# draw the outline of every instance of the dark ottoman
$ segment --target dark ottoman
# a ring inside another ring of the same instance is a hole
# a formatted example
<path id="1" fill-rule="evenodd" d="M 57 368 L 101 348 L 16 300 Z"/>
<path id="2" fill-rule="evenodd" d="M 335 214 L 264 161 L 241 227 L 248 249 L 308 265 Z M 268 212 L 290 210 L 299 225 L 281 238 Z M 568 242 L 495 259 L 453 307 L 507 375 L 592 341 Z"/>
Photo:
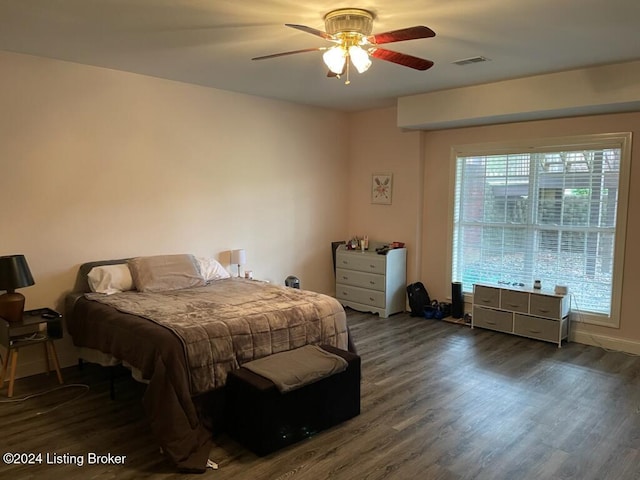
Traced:
<path id="1" fill-rule="evenodd" d="M 245 368 L 240 368 L 229 373 L 226 384 L 226 430 L 233 438 L 258 455 L 263 456 L 303 439 L 358 415 L 360 411 L 360 382 L 361 378 L 360 357 L 353 353 L 323 345 L 322 349 L 346 359 L 348 365 L 346 370 L 324 378 L 295 390 L 282 394 L 272 381 Z"/>

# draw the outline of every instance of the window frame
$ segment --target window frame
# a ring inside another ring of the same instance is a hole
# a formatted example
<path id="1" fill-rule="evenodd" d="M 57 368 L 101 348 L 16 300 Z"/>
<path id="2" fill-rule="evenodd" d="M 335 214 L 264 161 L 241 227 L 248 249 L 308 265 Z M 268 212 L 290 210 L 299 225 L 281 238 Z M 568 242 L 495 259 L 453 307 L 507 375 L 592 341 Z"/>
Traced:
<path id="1" fill-rule="evenodd" d="M 576 305 L 573 296 L 571 299 L 572 315 L 578 315 L 581 322 L 602 326 L 619 328 L 624 270 L 624 263 L 630 181 L 632 136 L 631 132 L 620 132 L 517 140 L 511 141 L 453 145 L 450 152 L 450 164 L 449 221 L 449 240 L 447 244 L 448 271 L 449 283 L 458 279 L 453 279 L 453 251 L 455 200 L 457 160 L 461 156 L 475 156 L 526 153 L 537 153 L 579 149 L 620 148 L 620 167 L 614 249 L 611 302 L 611 310 L 609 315 L 580 311 L 580 305 Z M 465 293 L 465 301 L 471 301 L 472 293 Z"/>

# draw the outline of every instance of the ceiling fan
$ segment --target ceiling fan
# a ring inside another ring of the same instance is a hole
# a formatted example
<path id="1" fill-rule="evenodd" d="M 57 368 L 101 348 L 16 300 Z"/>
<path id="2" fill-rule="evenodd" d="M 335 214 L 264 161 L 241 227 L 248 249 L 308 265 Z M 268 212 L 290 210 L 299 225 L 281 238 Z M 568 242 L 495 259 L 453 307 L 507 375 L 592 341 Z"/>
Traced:
<path id="1" fill-rule="evenodd" d="M 324 18 L 326 32 L 303 25 L 291 24 L 284 24 L 289 27 L 318 36 L 335 44 L 334 46 L 310 48 L 256 57 L 251 60 L 260 60 L 313 51 L 324 51 L 323 59 L 329 70 L 328 77 L 339 77 L 346 73 L 347 78 L 345 83 L 349 85 L 349 66 L 351 62 L 359 73 L 365 72 L 371 65 L 371 57 L 391 62 L 418 70 L 426 70 L 433 66 L 432 61 L 382 48 L 378 45 L 401 41 L 433 37 L 436 32 L 425 26 L 417 26 L 371 35 L 374 16 L 372 12 L 363 9 L 353 8 L 343 8 L 328 12 Z"/>

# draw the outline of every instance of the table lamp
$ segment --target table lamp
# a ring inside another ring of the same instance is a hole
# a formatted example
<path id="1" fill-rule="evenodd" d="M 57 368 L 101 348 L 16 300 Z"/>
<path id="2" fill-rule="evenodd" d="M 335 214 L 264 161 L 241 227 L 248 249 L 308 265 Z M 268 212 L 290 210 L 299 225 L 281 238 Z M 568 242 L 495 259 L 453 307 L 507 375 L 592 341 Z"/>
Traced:
<path id="1" fill-rule="evenodd" d="M 30 286 L 35 283 L 24 255 L 11 255 L 7 256 L 0 256 L 0 291 L 5 290 L 6 292 L 0 296 L 0 316 L 6 320 L 12 322 L 20 322 L 24 311 L 25 297 L 21 294 L 15 292 L 15 289 Z"/>
<path id="2" fill-rule="evenodd" d="M 231 263 L 234 264 L 238 265 L 238 277 L 240 277 L 240 266 L 245 264 L 246 262 L 246 254 L 244 249 L 237 249 L 231 251 Z"/>

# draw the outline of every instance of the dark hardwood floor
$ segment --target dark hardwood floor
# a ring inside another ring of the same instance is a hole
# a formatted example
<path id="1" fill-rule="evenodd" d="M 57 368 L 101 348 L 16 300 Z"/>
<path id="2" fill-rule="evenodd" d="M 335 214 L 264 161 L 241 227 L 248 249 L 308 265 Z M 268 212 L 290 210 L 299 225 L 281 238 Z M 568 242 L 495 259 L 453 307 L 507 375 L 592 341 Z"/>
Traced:
<path id="1" fill-rule="evenodd" d="M 439 321 L 414 318 L 402 313 L 385 319 L 348 310 L 349 324 L 362 360 L 362 415 L 302 442 L 263 458 L 257 457 L 223 434 L 217 434 L 211 456 L 221 468 L 201 475 L 178 474 L 160 454 L 139 404 L 144 386 L 123 375 L 117 379 L 118 399 L 110 401 L 108 375 L 102 368 L 88 364 L 81 372 L 75 367 L 63 369 L 66 384 L 89 385 L 61 389 L 20 402 L 0 403 L 1 453 L 15 452 L 86 456 L 90 452 L 127 456 L 124 465 L 101 466 L 49 465 L 7 465 L 0 461 L 0 478 L 131 479 L 215 478 L 220 480 L 419 479 L 640 479 L 640 358 L 575 343 L 563 344 L 561 350 L 552 344 Z M 55 375 L 43 375 L 17 380 L 14 398 L 56 387 Z M 6 384 L 0 399 L 6 401 Z"/>

